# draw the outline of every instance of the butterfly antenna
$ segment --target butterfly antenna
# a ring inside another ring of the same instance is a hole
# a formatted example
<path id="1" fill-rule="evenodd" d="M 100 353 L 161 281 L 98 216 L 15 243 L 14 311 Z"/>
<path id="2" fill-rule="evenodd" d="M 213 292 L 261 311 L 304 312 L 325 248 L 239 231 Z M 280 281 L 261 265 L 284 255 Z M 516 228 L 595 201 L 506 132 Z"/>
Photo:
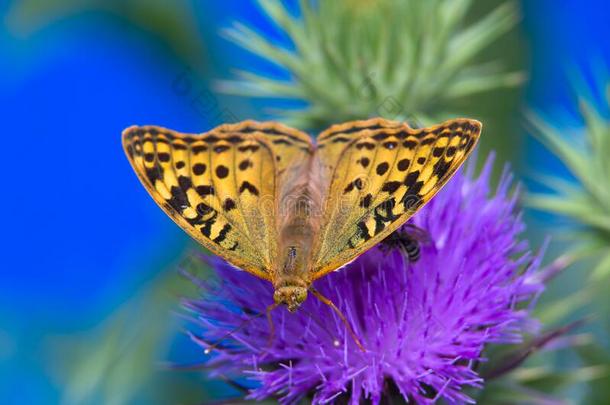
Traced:
<path id="1" fill-rule="evenodd" d="M 315 297 L 323 303 L 331 307 L 340 318 L 346 327 L 350 334 L 352 338 L 356 344 L 362 352 L 366 352 L 366 351 L 354 331 L 352 327 L 343 314 L 335 304 L 329 299 L 324 296 L 318 291 L 314 288 L 310 286 L 310 290 Z"/>
<path id="2" fill-rule="evenodd" d="M 230 337 L 237 332 L 245 327 L 249 323 L 254 320 L 259 318 L 264 314 L 260 313 L 256 315 L 242 321 L 241 324 L 234 329 L 224 335 L 215 343 L 207 347 L 204 351 L 205 354 L 208 354 L 214 350 L 225 340 Z"/>

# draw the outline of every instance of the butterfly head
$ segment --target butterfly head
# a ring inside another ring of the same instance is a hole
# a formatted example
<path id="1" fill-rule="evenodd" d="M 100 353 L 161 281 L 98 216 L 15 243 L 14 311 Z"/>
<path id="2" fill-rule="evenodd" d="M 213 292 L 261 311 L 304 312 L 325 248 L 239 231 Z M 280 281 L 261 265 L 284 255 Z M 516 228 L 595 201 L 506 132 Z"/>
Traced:
<path id="1" fill-rule="evenodd" d="M 295 312 L 299 307 L 306 299 L 308 294 L 308 290 L 305 286 L 293 285 L 288 285 L 277 288 L 274 293 L 274 300 L 276 304 L 285 304 L 290 312 Z"/>

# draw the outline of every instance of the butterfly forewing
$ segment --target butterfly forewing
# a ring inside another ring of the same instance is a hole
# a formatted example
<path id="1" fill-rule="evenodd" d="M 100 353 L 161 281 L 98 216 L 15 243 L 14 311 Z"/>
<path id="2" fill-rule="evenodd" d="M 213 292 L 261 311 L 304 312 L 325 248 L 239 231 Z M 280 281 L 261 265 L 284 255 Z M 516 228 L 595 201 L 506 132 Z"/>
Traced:
<path id="1" fill-rule="evenodd" d="M 472 150 L 478 139 L 481 127 L 478 121 L 461 119 L 449 121 L 437 126 L 416 130 L 412 129 L 407 125 L 378 119 L 334 126 L 319 136 L 319 158 L 332 174 L 320 231 L 314 245 L 311 278 L 315 279 L 342 266 L 385 238 L 432 198 L 460 166 Z"/>
<path id="2" fill-rule="evenodd" d="M 272 279 L 271 269 L 277 253 L 277 195 L 281 179 L 282 157 L 290 156 L 294 159 L 307 155 L 312 150 L 307 135 L 276 124 L 247 121 L 239 124 L 223 125 L 203 135 L 182 134 L 159 127 L 131 127 L 124 131 L 123 144 L 130 161 L 139 177 L 156 202 L 190 235 L 214 253 L 223 257 L 231 263 L 264 279 Z"/>

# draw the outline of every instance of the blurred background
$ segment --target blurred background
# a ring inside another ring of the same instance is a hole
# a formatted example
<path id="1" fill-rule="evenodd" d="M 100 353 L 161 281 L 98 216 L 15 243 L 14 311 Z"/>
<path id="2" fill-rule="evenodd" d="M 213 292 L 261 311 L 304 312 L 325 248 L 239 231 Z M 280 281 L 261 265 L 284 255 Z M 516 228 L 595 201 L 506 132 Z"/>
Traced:
<path id="1" fill-rule="evenodd" d="M 224 122 L 274 117 L 278 112 L 302 106 L 300 101 L 240 96 L 235 68 L 274 79 L 287 77 L 286 71 L 244 49 L 235 31 L 225 31 L 240 21 L 274 43 L 290 47 L 291 39 L 274 24 L 269 14 L 254 1 L 72 0 L 7 0 L 0 2 L 0 98 L 5 164 L 3 258 L 0 282 L 0 403 L 5 404 L 179 404 L 209 403 L 236 393 L 225 383 L 207 380 L 201 371 L 173 371 L 167 363 L 193 363 L 204 359 L 198 348 L 185 338 L 178 299 L 193 289 L 176 271 L 196 247 L 155 204 L 139 183 L 121 149 L 120 132 L 131 124 L 155 124 L 186 132 L 202 132 Z M 569 257 L 570 268 L 551 281 L 539 305 L 539 317 L 550 327 L 595 314 L 560 350 L 528 359 L 529 373 L 545 371 L 527 383 L 567 403 L 610 404 L 608 321 L 610 309 L 603 249 L 608 247 L 610 198 L 598 217 L 585 221 L 582 207 L 578 213 L 539 197 L 538 192 L 558 192 L 539 176 L 550 174 L 576 184 L 583 181 L 552 144 L 543 136 L 540 121 L 548 124 L 576 144 L 585 144 L 591 124 L 581 105 L 592 107 L 601 126 L 609 120 L 608 103 L 605 96 L 610 55 L 610 7 L 607 1 L 546 0 L 510 2 L 477 0 L 470 7 L 464 22 L 474 22 L 506 3 L 515 5 L 515 21 L 476 56 L 483 61 L 493 60 L 507 72 L 519 72 L 488 91 L 465 96 L 464 107 L 450 110 L 482 120 L 486 127 L 482 150 L 496 150 L 502 161 L 509 162 L 533 198 L 524 201 L 530 242 L 537 250 L 548 235 L 552 237 L 546 261 L 562 256 L 574 242 L 562 241 L 567 229 L 590 230 L 591 247 Z M 315 131 L 333 117 L 302 119 L 303 128 Z M 299 17 L 298 2 L 285 1 L 286 8 Z M 596 283 L 587 282 L 590 272 L 596 272 Z"/>

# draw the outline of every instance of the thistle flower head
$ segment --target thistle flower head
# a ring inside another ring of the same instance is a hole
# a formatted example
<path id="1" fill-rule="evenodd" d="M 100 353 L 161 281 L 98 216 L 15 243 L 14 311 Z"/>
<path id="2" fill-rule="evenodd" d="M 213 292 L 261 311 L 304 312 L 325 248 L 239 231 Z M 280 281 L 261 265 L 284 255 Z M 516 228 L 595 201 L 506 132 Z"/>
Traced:
<path id="1" fill-rule="evenodd" d="M 366 397 L 376 404 L 386 397 L 399 397 L 419 403 L 432 403 L 441 398 L 450 403 L 463 403 L 471 400 L 462 389 L 466 387 L 481 387 L 483 383 L 476 370 L 477 363 L 484 360 L 483 350 L 488 343 L 518 343 L 524 331 L 531 330 L 536 324 L 529 318 L 528 304 L 543 288 L 532 275 L 540 262 L 518 238 L 524 227 L 515 210 L 516 195 L 509 192 L 511 177 L 506 172 L 494 193 L 489 186 L 492 163 L 490 158 L 478 178 L 474 178 L 472 172 L 459 172 L 441 192 L 413 218 L 412 222 L 429 233 L 432 241 L 423 245 L 420 260 L 410 264 L 398 251 L 386 252 L 376 247 L 344 268 L 317 281 L 315 287 L 339 307 L 365 347 L 364 352 L 359 349 L 339 317 L 326 305 L 310 296 L 295 315 L 280 307 L 272 312 L 275 334 L 270 342 L 270 327 L 264 315 L 266 307 L 272 302 L 272 287 L 268 283 L 236 270 L 219 259 L 211 260 L 221 284 L 200 281 L 204 298 L 185 301 L 186 305 L 195 315 L 202 328 L 193 339 L 207 349 L 211 342 L 221 341 L 209 363 L 217 376 L 245 376 L 256 383 L 249 393 L 250 399 L 279 398 L 282 403 L 292 403 L 307 397 L 314 403 L 328 403 L 342 397 L 354 405 Z M 234 331 L 228 339 L 223 339 L 229 331 Z"/>

